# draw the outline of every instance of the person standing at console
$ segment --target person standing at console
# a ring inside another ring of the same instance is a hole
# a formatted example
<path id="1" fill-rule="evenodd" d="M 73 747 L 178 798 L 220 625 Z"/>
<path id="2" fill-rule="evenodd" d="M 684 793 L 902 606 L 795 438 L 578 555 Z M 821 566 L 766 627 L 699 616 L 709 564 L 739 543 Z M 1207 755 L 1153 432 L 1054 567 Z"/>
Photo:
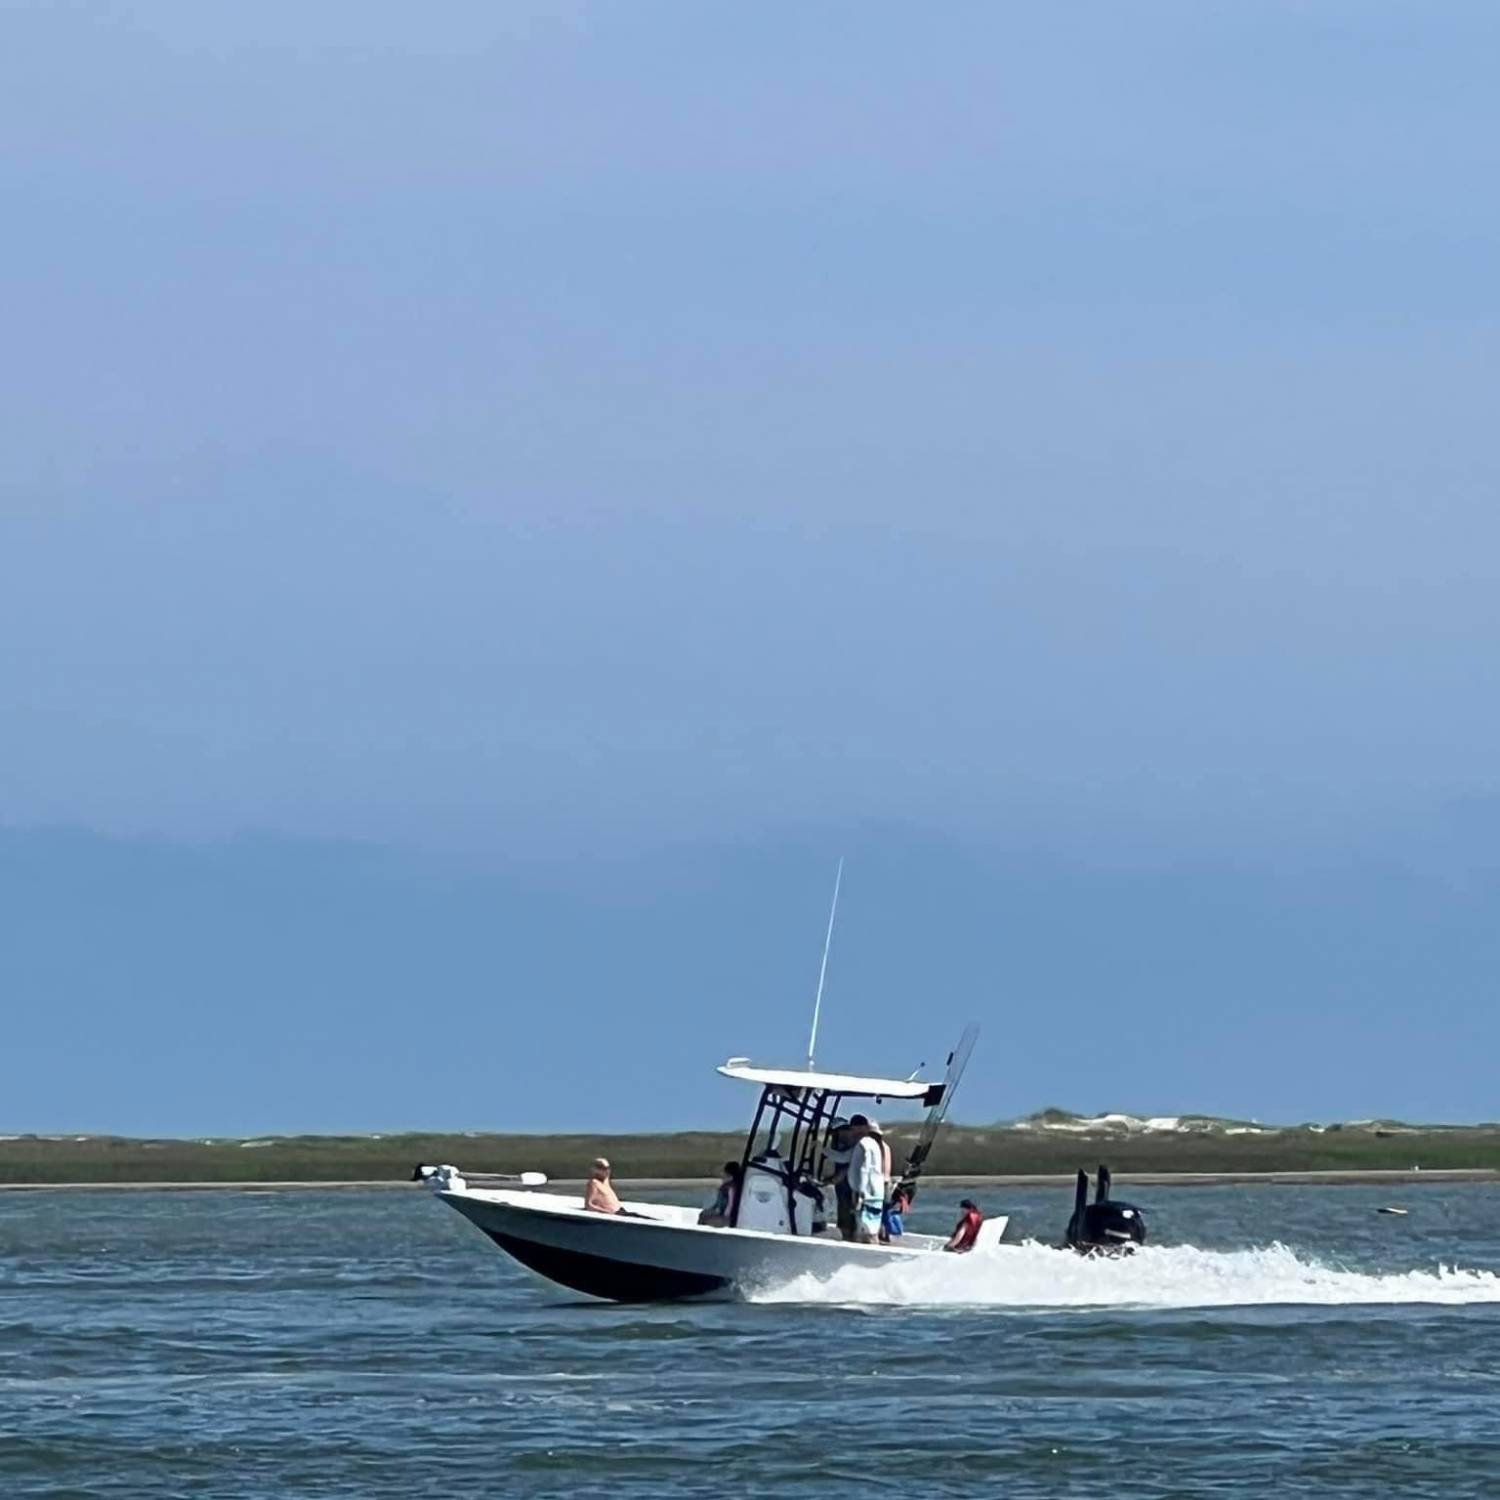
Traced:
<path id="1" fill-rule="evenodd" d="M 847 1241 L 854 1240 L 856 1225 L 848 1173 L 856 1131 L 851 1122 L 839 1120 L 830 1133 L 827 1158 L 831 1169 L 831 1178 L 835 1194 L 837 1227 L 842 1238 Z"/>
<path id="2" fill-rule="evenodd" d="M 887 1186 L 885 1144 L 878 1124 L 859 1113 L 850 1119 L 850 1130 L 854 1139 L 848 1171 L 848 1181 L 855 1221 L 855 1240 L 861 1243 L 878 1243 Z"/>

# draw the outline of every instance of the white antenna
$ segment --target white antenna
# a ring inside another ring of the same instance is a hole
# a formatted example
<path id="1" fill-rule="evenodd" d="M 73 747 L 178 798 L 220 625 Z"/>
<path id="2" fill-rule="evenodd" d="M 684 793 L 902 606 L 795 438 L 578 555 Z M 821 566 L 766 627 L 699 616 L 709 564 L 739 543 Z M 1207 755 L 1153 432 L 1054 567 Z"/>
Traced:
<path id="1" fill-rule="evenodd" d="M 813 1070 L 815 1048 L 827 966 L 835 920 L 844 861 L 842 855 L 838 863 L 832 901 L 817 985 L 808 1050 L 808 1071 Z"/>

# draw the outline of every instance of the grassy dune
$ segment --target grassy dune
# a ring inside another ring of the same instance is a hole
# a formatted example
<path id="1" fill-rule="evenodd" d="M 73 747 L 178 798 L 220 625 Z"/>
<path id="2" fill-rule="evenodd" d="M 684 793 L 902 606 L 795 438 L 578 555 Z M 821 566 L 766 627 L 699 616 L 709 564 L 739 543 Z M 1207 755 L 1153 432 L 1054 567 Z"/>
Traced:
<path id="1" fill-rule="evenodd" d="M 579 1177 L 595 1154 L 609 1155 L 621 1177 L 698 1177 L 712 1174 L 718 1164 L 741 1150 L 741 1135 L 689 1131 L 675 1134 L 601 1135 L 407 1134 L 347 1137 L 315 1136 L 265 1138 L 254 1142 L 22 1136 L 0 1141 L 0 1184 L 59 1183 L 341 1181 L 404 1180 L 416 1162 L 451 1162 L 473 1171 L 541 1170 L 554 1177 Z M 1105 1160 L 1120 1173 L 1326 1171 L 1500 1168 L 1500 1125 L 1467 1127 L 1295 1127 L 1258 1134 L 1059 1132 L 999 1126 L 952 1126 L 940 1140 L 928 1167 L 934 1173 L 964 1175 L 1064 1173 Z M 899 1162 L 915 1128 L 894 1126 L 891 1132 Z"/>

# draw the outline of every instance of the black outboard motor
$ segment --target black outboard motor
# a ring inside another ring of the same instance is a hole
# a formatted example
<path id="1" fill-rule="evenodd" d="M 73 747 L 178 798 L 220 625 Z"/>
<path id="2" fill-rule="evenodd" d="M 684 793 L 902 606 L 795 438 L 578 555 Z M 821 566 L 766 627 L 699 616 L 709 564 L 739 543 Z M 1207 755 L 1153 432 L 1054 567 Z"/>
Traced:
<path id="1" fill-rule="evenodd" d="M 1088 1202 L 1089 1181 L 1087 1172 L 1079 1169 L 1074 1210 L 1066 1231 L 1066 1245 L 1083 1254 L 1127 1254 L 1147 1239 L 1146 1225 L 1140 1210 L 1132 1205 L 1110 1200 L 1110 1173 L 1106 1166 L 1100 1165 L 1098 1172 L 1096 1193 L 1093 1203 Z"/>

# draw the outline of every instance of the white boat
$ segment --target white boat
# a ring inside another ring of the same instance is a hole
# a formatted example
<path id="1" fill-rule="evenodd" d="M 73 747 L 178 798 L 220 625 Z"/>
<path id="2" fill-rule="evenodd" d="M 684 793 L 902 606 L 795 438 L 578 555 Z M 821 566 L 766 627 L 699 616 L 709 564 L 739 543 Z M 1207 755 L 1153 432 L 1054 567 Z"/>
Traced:
<path id="1" fill-rule="evenodd" d="M 939 1083 L 752 1066 L 747 1059 L 732 1059 L 717 1070 L 728 1078 L 759 1085 L 759 1103 L 741 1155 L 741 1185 L 727 1226 L 703 1225 L 694 1208 L 630 1201 L 615 1215 L 586 1210 L 581 1196 L 482 1184 L 448 1167 L 418 1169 L 441 1198 L 514 1258 L 548 1279 L 589 1295 L 616 1301 L 653 1301 L 750 1292 L 806 1273 L 823 1278 L 846 1268 L 875 1269 L 942 1251 L 943 1239 L 909 1232 L 887 1243 L 847 1242 L 837 1230 L 832 1179 L 835 1163 L 834 1132 L 846 1127 L 852 1101 L 919 1101 L 928 1108 L 927 1121 L 900 1180 L 914 1192 L 976 1033 L 972 1027 L 949 1058 L 948 1075 Z M 999 1216 L 983 1222 L 974 1250 L 983 1254 L 999 1244 L 1008 1220 Z"/>

